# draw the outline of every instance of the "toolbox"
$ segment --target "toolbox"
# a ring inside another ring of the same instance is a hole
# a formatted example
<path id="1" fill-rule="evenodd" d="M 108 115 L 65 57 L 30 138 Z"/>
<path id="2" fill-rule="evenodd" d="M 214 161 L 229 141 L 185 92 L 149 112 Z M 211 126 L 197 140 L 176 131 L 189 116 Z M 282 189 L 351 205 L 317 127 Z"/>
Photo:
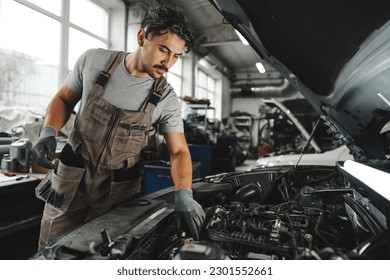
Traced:
<path id="1" fill-rule="evenodd" d="M 174 185 L 171 175 L 171 169 L 170 162 L 164 161 L 152 161 L 150 162 L 146 162 L 143 164 L 142 171 L 143 174 L 142 179 L 142 188 L 143 194 L 146 194 L 169 187 Z M 201 169 L 201 162 L 192 162 L 193 174 L 192 173 L 193 179 L 201 177 L 200 167 Z"/>

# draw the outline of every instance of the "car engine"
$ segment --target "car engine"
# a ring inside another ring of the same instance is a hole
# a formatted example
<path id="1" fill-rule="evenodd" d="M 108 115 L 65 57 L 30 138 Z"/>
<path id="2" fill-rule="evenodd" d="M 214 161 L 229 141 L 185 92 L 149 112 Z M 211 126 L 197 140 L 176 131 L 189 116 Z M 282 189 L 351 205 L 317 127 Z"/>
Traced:
<path id="1" fill-rule="evenodd" d="M 357 192 L 339 171 L 331 168 L 305 168 L 292 170 L 287 169 L 274 172 L 246 173 L 234 176 L 222 176 L 211 178 L 206 182 L 196 183 L 194 192 L 197 199 L 209 206 L 205 208 L 207 217 L 200 243 L 195 242 L 178 249 L 179 253 L 185 252 L 185 258 L 207 258 L 206 251 L 215 258 L 213 246 L 217 245 L 222 249 L 220 259 L 339 259 L 360 258 L 357 248 L 369 238 L 378 234 L 388 226 L 384 215 Z M 204 256 L 198 253 L 203 252 Z"/>
<path id="2" fill-rule="evenodd" d="M 65 241 L 39 254 L 47 259 L 159 259 L 163 260 L 176 259 L 256 259 L 260 260 L 325 259 L 387 259 L 390 255 L 388 222 L 383 212 L 390 210 L 379 203 L 379 209 L 371 203 L 368 192 L 337 168 L 305 167 L 268 170 L 257 170 L 240 173 L 225 173 L 195 180 L 193 184 L 194 198 L 203 206 L 206 216 L 199 240 L 194 240 L 184 232 L 178 231 L 172 204 L 168 204 L 150 216 L 138 225 L 127 225 L 110 236 L 110 231 L 103 230 L 104 222 L 96 223 L 101 231 L 101 241 L 88 241 L 86 236 L 91 236 L 91 227 L 83 233 L 76 232 L 77 238 L 85 236 L 84 247 L 77 247 L 73 237 L 68 237 L 73 243 L 69 247 Z M 156 198 L 173 197 L 170 192 Z M 142 203 L 149 202 L 145 198 Z"/>

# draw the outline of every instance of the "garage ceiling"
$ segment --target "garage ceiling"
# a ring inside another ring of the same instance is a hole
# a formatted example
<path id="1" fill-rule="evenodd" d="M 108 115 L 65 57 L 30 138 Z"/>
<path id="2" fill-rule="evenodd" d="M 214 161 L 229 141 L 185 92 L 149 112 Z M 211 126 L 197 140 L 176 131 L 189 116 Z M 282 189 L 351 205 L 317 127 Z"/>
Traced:
<path id="1" fill-rule="evenodd" d="M 202 56 L 214 56 L 220 60 L 226 67 L 225 71 L 233 81 L 242 76 L 248 76 L 252 77 L 257 71 L 255 66 L 255 62 L 260 61 L 260 57 L 256 54 L 250 46 L 245 46 L 240 40 L 235 32 L 233 27 L 229 24 L 224 22 L 224 18 L 208 0 L 193 0 L 189 1 L 177 0 L 160 0 L 160 4 L 170 4 L 182 8 L 184 12 L 191 22 L 196 34 L 196 46 L 195 51 Z"/>
<path id="2" fill-rule="evenodd" d="M 255 66 L 256 61 L 262 61 L 258 54 L 249 46 L 245 46 L 240 40 L 231 25 L 225 22 L 223 17 L 211 3 L 207 0 L 124 0 L 100 0 L 100 2 L 110 3 L 112 5 L 116 5 L 125 3 L 131 6 L 138 5 L 143 5 L 146 9 L 151 6 L 164 5 L 166 4 L 180 7 L 191 22 L 195 34 L 196 40 L 194 51 L 200 56 L 215 62 L 216 57 L 222 64 L 219 65 L 215 64 L 216 68 L 229 77 L 233 85 L 239 85 L 244 84 L 259 87 L 259 86 L 280 84 L 282 80 L 280 74 L 275 71 L 268 65 L 263 62 L 267 72 L 260 75 Z"/>

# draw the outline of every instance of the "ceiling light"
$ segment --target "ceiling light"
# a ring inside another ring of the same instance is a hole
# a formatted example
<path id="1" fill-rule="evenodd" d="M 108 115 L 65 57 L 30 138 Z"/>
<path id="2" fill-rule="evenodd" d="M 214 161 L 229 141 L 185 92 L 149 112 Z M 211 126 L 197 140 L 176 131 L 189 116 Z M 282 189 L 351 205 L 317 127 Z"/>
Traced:
<path id="1" fill-rule="evenodd" d="M 258 62 L 255 64 L 257 68 L 260 73 L 265 73 L 266 71 L 262 63 L 260 62 Z"/>
<path id="2" fill-rule="evenodd" d="M 235 29 L 235 31 L 241 41 L 244 45 L 249 45 L 248 41 L 243 37 L 239 31 Z"/>

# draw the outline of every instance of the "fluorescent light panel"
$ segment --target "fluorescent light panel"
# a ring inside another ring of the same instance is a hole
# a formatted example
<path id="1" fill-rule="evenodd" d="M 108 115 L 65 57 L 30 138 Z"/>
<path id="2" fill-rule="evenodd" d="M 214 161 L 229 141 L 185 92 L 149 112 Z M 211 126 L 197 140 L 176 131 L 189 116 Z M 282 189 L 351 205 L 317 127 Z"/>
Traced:
<path id="1" fill-rule="evenodd" d="M 266 71 L 262 63 L 260 62 L 258 62 L 254 65 L 256 65 L 256 67 L 260 73 L 265 73 Z"/>

